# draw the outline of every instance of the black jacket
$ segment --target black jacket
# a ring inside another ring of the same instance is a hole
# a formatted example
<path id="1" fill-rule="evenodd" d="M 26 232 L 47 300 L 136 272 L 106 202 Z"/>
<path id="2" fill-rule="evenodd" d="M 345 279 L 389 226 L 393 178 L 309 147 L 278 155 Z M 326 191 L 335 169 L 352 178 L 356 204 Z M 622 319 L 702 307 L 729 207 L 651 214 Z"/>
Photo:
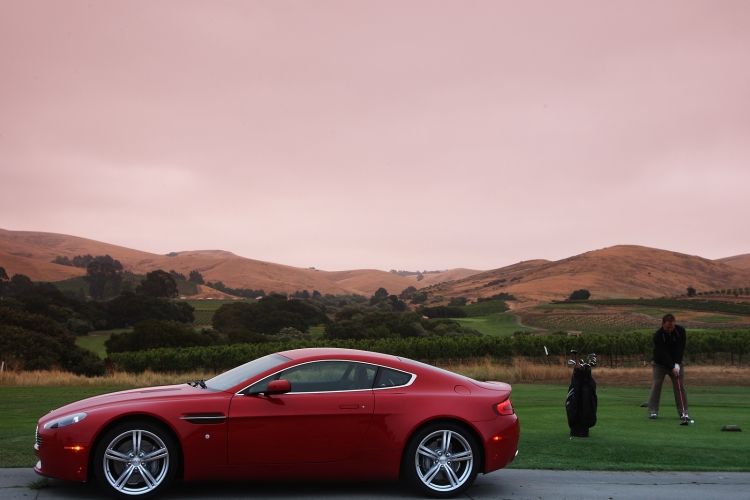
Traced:
<path id="1" fill-rule="evenodd" d="M 653 340 L 654 344 L 653 359 L 654 362 L 669 369 L 673 369 L 675 364 L 683 365 L 683 356 L 686 343 L 686 331 L 681 325 L 676 325 L 672 334 L 668 334 L 661 328 L 655 332 Z"/>

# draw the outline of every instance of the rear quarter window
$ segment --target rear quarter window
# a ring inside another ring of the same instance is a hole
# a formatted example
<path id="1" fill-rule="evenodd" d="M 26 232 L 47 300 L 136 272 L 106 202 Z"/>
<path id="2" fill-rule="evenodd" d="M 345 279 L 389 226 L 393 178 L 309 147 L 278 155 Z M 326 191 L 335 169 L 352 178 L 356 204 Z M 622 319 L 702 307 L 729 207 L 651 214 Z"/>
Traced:
<path id="1" fill-rule="evenodd" d="M 407 385 L 412 380 L 413 375 L 409 373 L 385 367 L 381 367 L 377 376 L 374 387 L 375 389 L 404 386 Z"/>

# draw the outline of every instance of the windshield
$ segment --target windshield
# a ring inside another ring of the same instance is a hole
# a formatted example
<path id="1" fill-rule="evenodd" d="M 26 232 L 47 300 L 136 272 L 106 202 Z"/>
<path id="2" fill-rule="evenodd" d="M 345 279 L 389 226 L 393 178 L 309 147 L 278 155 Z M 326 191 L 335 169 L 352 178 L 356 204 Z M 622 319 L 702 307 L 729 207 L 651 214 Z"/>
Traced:
<path id="1" fill-rule="evenodd" d="M 225 390 L 239 384 L 244 381 L 275 367 L 279 366 L 291 360 L 279 354 L 272 354 L 254 360 L 223 373 L 206 381 L 206 386 L 211 389 L 220 390 Z"/>

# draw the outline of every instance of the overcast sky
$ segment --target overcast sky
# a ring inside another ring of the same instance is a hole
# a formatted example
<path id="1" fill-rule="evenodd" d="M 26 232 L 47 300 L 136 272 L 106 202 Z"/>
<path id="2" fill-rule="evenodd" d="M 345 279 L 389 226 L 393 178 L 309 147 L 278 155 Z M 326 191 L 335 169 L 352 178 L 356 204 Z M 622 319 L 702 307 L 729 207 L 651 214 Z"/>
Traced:
<path id="1" fill-rule="evenodd" d="M 399 1 L 58 1 L 2 0 L 0 4 L 0 229 L 65 233 L 157 253 L 196 249 L 223 249 L 254 259 L 321 269 L 491 269 L 534 258 L 557 259 L 617 244 L 637 244 L 715 258 L 750 252 L 750 2 L 628 1 L 557 2 Z"/>

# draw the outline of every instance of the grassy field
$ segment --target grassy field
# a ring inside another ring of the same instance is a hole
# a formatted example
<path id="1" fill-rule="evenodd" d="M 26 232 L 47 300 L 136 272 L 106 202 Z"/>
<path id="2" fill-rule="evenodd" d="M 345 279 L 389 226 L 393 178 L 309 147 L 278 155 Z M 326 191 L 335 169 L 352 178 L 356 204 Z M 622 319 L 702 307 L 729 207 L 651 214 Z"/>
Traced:
<path id="1" fill-rule="evenodd" d="M 661 419 L 649 421 L 645 409 L 637 406 L 648 398 L 648 387 L 599 387 L 598 421 L 588 438 L 570 438 L 563 404 L 568 390 L 566 384 L 514 384 L 512 398 L 522 429 L 518 457 L 511 467 L 520 468 L 602 470 L 703 470 L 750 471 L 750 434 L 750 387 L 693 387 L 689 389 L 691 413 L 697 424 L 687 427 L 681 426 L 673 408 L 671 391 L 663 391 Z M 0 387 L 0 412 L 4 417 L 0 422 L 0 467 L 31 467 L 36 461 L 33 451 L 33 436 L 37 419 L 48 411 L 79 399 L 125 388 L 121 387 Z M 719 432 L 725 424 L 739 425 L 745 432 L 735 433 Z"/>
<path id="2" fill-rule="evenodd" d="M 0 421 L 0 467 L 32 467 L 36 462 L 36 458 L 33 452 L 34 438 L 34 431 L 38 418 L 51 410 L 80 399 L 108 392 L 125 389 L 120 387 L 3 387 L 0 390 L 0 413 L 4 416 Z"/>
<path id="3" fill-rule="evenodd" d="M 468 318 L 462 318 L 454 319 L 461 324 L 461 326 L 473 328 L 487 335 L 494 336 L 509 336 L 518 331 L 535 331 L 534 329 L 522 327 L 517 324 L 517 319 L 515 315 L 508 313 L 504 313 Z"/>
<path id="4" fill-rule="evenodd" d="M 80 346 L 95 352 L 103 359 L 107 357 L 104 343 L 112 333 L 120 333 L 130 331 L 129 329 L 114 329 L 109 331 L 103 331 L 93 332 L 86 336 L 76 337 L 76 344 Z"/>
<path id="5" fill-rule="evenodd" d="M 511 398 L 521 423 L 522 431 L 518 457 L 511 467 L 526 468 L 600 470 L 703 470 L 750 471 L 750 435 L 746 432 L 720 432 L 721 427 L 728 424 L 738 425 L 744 431 L 750 428 L 750 387 L 694 387 L 689 389 L 690 412 L 697 424 L 680 427 L 671 390 L 663 390 L 659 420 L 648 420 L 646 410 L 637 406 L 648 399 L 649 388 L 598 387 L 599 406 L 597 414 L 598 424 L 591 429 L 589 438 L 570 438 L 564 406 L 567 386 L 516 384 Z"/>

